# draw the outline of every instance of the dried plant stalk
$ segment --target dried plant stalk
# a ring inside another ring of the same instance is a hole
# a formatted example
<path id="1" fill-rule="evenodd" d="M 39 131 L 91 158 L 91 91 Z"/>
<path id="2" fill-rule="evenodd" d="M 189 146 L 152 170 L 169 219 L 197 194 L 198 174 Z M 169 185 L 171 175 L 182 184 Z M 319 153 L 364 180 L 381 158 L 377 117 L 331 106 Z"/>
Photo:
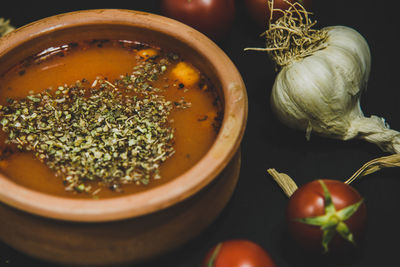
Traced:
<path id="1" fill-rule="evenodd" d="M 358 178 L 375 172 L 388 167 L 400 167 L 400 154 L 393 154 L 393 155 L 377 158 L 366 163 L 358 170 L 348 179 L 343 183 L 350 184 Z M 290 197 L 298 188 L 298 187 L 292 178 L 286 174 L 277 172 L 275 169 L 271 168 L 267 170 L 267 171 L 284 192 L 287 197 Z"/>
<path id="2" fill-rule="evenodd" d="M 394 154 L 392 155 L 378 158 L 370 161 L 365 164 L 356 172 L 348 179 L 344 183 L 349 184 L 351 183 L 358 178 L 375 172 L 387 167 L 400 167 L 400 154 Z"/>
<path id="3" fill-rule="evenodd" d="M 245 51 L 248 50 L 264 51 L 268 52 L 276 64 L 282 67 L 287 65 L 297 59 L 304 58 L 325 47 L 325 41 L 327 37 L 327 32 L 323 30 L 312 29 L 316 22 L 316 21 L 313 22 L 308 15 L 313 14 L 307 11 L 302 5 L 296 2 L 294 3 L 284 0 L 289 6 L 288 10 L 283 10 L 274 8 L 274 0 L 269 0 L 268 4 L 271 11 L 270 19 L 268 28 L 264 33 L 260 34 L 266 38 L 266 48 L 246 48 Z M 274 22 L 272 21 L 273 13 L 278 11 L 283 15 Z"/>
<path id="4" fill-rule="evenodd" d="M 278 184 L 284 192 L 287 197 L 290 197 L 298 188 L 298 187 L 292 178 L 286 174 L 282 173 L 278 173 L 275 169 L 271 168 L 272 169 L 268 169 L 267 171 L 273 178 Z"/>

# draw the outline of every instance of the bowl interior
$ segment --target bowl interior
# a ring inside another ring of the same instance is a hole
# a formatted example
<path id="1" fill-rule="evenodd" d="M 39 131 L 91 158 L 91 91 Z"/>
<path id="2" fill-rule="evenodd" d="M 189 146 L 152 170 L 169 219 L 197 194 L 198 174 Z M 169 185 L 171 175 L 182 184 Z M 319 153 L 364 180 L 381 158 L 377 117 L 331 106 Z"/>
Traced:
<path id="1" fill-rule="evenodd" d="M 192 168 L 170 182 L 144 192 L 126 196 L 100 200 L 82 199 L 71 199 L 53 196 L 34 191 L 14 183 L 0 174 L 0 201 L 19 209 L 35 214 L 57 219 L 77 221 L 109 221 L 147 214 L 170 206 L 193 195 L 215 179 L 229 162 L 238 149 L 245 127 L 247 115 L 247 98 L 244 84 L 239 73 L 231 61 L 219 47 L 201 33 L 179 22 L 157 15 L 125 10 L 88 10 L 63 14 L 43 19 L 25 26 L 0 39 L 0 74 L 27 58 L 40 52 L 50 47 L 56 47 L 81 40 L 104 39 L 111 39 L 132 40 L 156 46 L 169 51 L 177 51 L 183 58 L 188 59 L 206 75 L 216 87 L 224 105 L 224 119 L 218 136 L 208 153 Z"/>

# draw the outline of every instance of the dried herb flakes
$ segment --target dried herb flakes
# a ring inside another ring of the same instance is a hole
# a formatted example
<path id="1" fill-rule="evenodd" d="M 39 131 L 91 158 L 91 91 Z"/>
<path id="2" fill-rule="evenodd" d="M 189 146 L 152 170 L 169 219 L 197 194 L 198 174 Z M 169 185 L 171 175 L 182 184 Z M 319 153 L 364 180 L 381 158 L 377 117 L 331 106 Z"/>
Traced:
<path id="1" fill-rule="evenodd" d="M 151 178 L 159 178 L 158 168 L 160 164 L 173 154 L 174 150 L 172 145 L 174 133 L 168 122 L 168 117 L 172 108 L 172 103 L 161 96 L 156 94 L 144 94 L 138 95 L 124 94 L 110 85 L 105 84 L 89 90 L 84 88 L 80 82 L 75 85 L 68 87 L 60 87 L 54 92 L 49 90 L 38 94 L 30 95 L 20 100 L 9 100 L 7 106 L 0 106 L 0 124 L 3 130 L 8 133 L 7 143 L 15 144 L 19 149 L 26 151 L 33 151 L 35 155 L 59 176 L 63 177 L 67 190 L 83 191 L 90 192 L 91 188 L 87 181 L 95 181 L 108 186 L 112 189 L 119 189 L 121 184 L 129 183 L 148 184 Z"/>

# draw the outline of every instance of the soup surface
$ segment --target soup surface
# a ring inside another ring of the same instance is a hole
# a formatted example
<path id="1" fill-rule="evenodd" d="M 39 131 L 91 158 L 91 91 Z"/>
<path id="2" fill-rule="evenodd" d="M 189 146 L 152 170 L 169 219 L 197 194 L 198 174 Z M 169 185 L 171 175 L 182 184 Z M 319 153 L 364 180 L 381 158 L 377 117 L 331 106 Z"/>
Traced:
<path id="1" fill-rule="evenodd" d="M 0 135 L 0 171 L 15 182 L 36 190 L 60 196 L 106 198 L 139 192 L 167 182 L 189 169 L 208 151 L 215 139 L 220 125 L 222 107 L 211 83 L 196 67 L 175 54 L 134 42 L 117 40 L 93 40 L 50 48 L 16 66 L 0 77 L 0 121 L 2 128 Z"/>

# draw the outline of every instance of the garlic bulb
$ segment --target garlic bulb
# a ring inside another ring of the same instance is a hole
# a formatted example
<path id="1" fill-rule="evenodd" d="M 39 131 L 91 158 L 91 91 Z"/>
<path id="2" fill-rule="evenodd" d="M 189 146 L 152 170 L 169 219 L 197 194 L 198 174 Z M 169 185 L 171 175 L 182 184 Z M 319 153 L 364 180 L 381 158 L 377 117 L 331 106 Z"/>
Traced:
<path id="1" fill-rule="evenodd" d="M 389 128 L 384 119 L 375 116 L 365 117 L 360 107 L 360 95 L 366 88 L 370 72 L 371 62 L 370 50 L 365 39 L 356 30 L 343 26 L 334 26 L 316 30 L 311 29 L 314 24 L 308 17 L 308 13 L 300 6 L 292 5 L 283 18 L 279 19 L 266 31 L 267 43 L 267 49 L 252 49 L 267 51 L 281 68 L 274 83 L 271 96 L 271 103 L 273 111 L 281 121 L 290 127 L 306 131 L 306 138 L 309 139 L 312 132 L 325 136 L 343 140 L 354 138 L 361 138 L 378 145 L 382 150 L 392 153 L 400 153 L 400 133 Z"/>
<path id="2" fill-rule="evenodd" d="M 307 129 L 307 137 L 312 131 L 344 140 L 355 137 L 358 131 L 354 129 L 353 120 L 364 117 L 360 107 L 360 94 L 366 87 L 370 71 L 371 56 L 367 43 L 360 34 L 350 28 L 341 26 L 336 26 L 325 29 L 328 33 L 324 48 L 303 59 L 294 61 L 283 67 L 277 76 L 272 90 L 271 99 L 272 107 L 278 118 L 291 127 L 301 129 Z"/>

